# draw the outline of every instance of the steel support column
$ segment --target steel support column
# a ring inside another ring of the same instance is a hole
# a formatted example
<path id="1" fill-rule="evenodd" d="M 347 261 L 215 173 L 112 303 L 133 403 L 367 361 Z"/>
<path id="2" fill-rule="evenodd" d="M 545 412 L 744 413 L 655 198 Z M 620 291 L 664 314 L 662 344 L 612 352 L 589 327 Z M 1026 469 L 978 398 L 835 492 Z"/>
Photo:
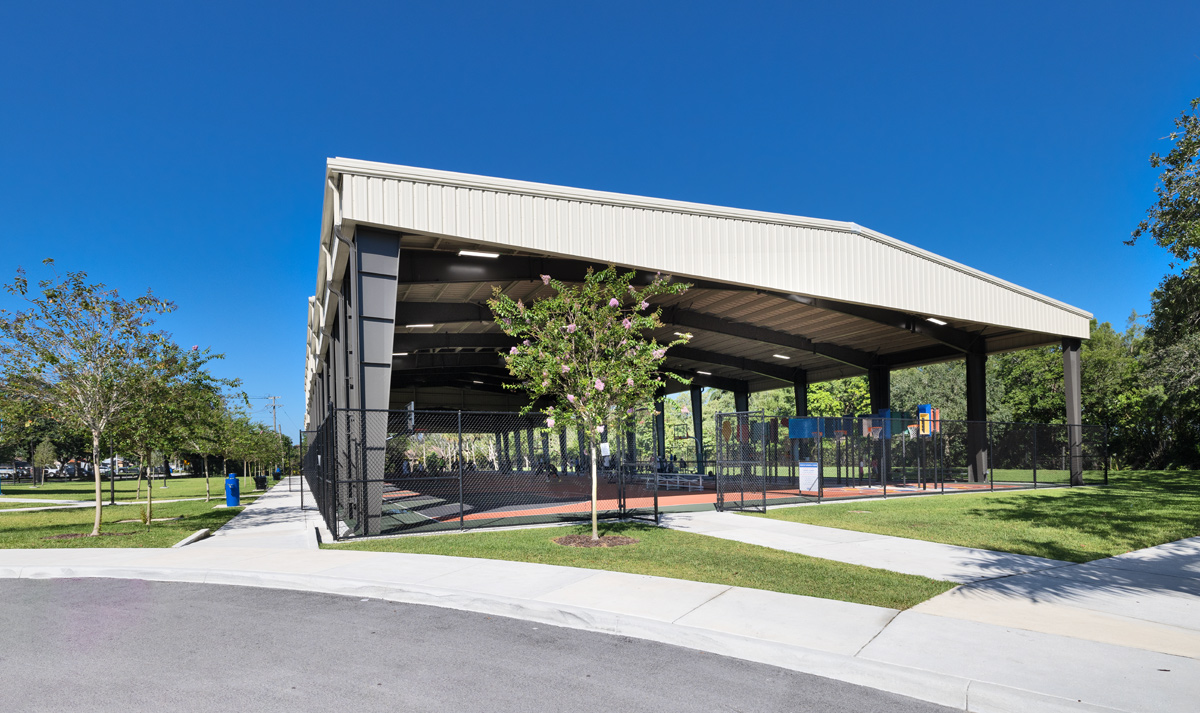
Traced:
<path id="1" fill-rule="evenodd" d="M 749 390 L 739 390 L 733 392 L 734 398 L 734 410 L 737 412 L 749 412 Z"/>
<path id="2" fill-rule="evenodd" d="M 1079 339 L 1067 338 L 1063 340 L 1064 383 L 1066 406 L 1066 418 L 1070 464 L 1070 485 L 1083 485 L 1082 464 L 1081 368 L 1080 353 L 1081 342 Z"/>
<path id="3" fill-rule="evenodd" d="M 361 409 L 362 461 L 360 468 L 363 491 L 361 495 L 363 524 L 360 534 L 375 535 L 380 533 L 388 427 L 385 409 L 389 408 L 397 278 L 399 267 L 400 235 L 359 228 L 354 236 L 351 257 L 354 274 L 353 292 L 357 308 L 348 314 L 357 315 L 357 329 L 354 350 L 357 354 L 357 394 L 351 394 L 351 403 Z"/>
<path id="4" fill-rule="evenodd" d="M 986 426 L 987 417 L 986 394 L 986 354 L 969 352 L 966 356 L 966 408 L 969 481 L 974 482 L 983 482 L 987 480 L 988 448 Z"/>
<path id="5" fill-rule="evenodd" d="M 873 366 L 868 372 L 868 384 L 871 413 L 877 413 L 884 409 L 890 409 L 890 368 L 886 366 Z"/>
<path id="6" fill-rule="evenodd" d="M 690 388 L 693 434 L 695 438 L 695 452 L 696 472 L 703 475 L 706 467 L 704 455 L 703 434 L 703 387 L 693 384 Z"/>
<path id="7" fill-rule="evenodd" d="M 794 395 L 796 416 L 802 418 L 808 416 L 808 381 L 807 372 L 801 370 L 797 370 L 797 375 L 793 382 L 793 391 Z"/>

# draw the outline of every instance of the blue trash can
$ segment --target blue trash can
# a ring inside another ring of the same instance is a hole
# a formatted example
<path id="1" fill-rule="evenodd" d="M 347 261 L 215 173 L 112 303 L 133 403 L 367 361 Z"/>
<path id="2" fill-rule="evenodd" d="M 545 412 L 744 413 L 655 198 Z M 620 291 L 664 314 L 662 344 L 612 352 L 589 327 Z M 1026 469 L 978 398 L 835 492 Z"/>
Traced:
<path id="1" fill-rule="evenodd" d="M 225 484 L 226 503 L 227 507 L 233 507 L 240 506 L 240 485 L 236 474 L 230 473 L 227 477 Z"/>

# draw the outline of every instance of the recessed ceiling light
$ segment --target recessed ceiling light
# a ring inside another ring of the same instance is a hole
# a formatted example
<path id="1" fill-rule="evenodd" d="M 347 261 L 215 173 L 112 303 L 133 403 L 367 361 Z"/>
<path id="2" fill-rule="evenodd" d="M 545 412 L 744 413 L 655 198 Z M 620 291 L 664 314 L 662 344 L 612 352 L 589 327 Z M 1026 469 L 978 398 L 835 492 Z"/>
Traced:
<path id="1" fill-rule="evenodd" d="M 395 355 L 393 356 L 405 356 L 409 355 L 409 352 L 398 352 L 393 354 Z"/>
<path id="2" fill-rule="evenodd" d="M 413 329 L 414 328 L 432 328 L 434 325 L 430 323 L 426 324 L 409 324 L 405 325 L 405 328 Z"/>
<path id="3" fill-rule="evenodd" d="M 697 373 L 703 375 L 711 375 L 711 372 L 703 371 L 698 370 Z"/>
<path id="4" fill-rule="evenodd" d="M 776 358 L 787 360 L 790 360 L 791 357 L 789 356 L 778 354 L 777 354 L 772 355 Z"/>
<path id="5" fill-rule="evenodd" d="M 460 250 L 458 253 L 459 256 L 467 256 L 489 258 L 498 258 L 500 254 L 496 253 L 467 250 Z"/>
<path id="6" fill-rule="evenodd" d="M 947 322 L 933 317 L 928 317 L 927 321 L 935 324 L 941 326 L 947 325 Z"/>

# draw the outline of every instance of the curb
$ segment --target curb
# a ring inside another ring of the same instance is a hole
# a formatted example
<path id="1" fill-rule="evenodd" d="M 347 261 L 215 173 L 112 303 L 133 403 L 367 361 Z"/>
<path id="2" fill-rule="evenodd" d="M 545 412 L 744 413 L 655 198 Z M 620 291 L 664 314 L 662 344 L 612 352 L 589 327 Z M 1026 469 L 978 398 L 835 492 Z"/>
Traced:
<path id="1" fill-rule="evenodd" d="M 210 536 L 211 532 L 209 528 L 203 528 L 188 536 L 179 542 L 172 546 L 172 548 L 178 548 L 186 546 Z"/>
<path id="2" fill-rule="evenodd" d="M 190 568 L 100 566 L 26 566 L 0 567 L 0 579 L 105 578 L 244 586 L 370 598 L 508 617 L 574 629 L 643 639 L 770 665 L 894 693 L 972 713 L 1010 713 L 1023 709 L 1051 712 L 1128 713 L 1136 712 L 1091 704 L 1012 687 L 930 671 L 650 619 L 566 605 L 440 588 L 300 574 Z"/>

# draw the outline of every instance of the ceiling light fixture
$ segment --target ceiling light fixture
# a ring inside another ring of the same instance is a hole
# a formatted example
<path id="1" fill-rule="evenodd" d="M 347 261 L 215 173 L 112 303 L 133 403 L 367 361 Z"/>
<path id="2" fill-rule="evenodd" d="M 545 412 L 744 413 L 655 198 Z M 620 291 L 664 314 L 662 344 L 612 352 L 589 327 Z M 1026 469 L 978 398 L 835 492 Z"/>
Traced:
<path id="1" fill-rule="evenodd" d="M 948 322 L 932 317 L 928 317 L 927 321 L 935 324 L 941 326 L 945 326 Z"/>
<path id="2" fill-rule="evenodd" d="M 473 382 L 471 383 L 478 384 L 483 384 L 484 382 L 477 380 L 473 380 Z"/>
<path id="3" fill-rule="evenodd" d="M 408 356 L 410 352 L 399 352 L 392 354 L 395 356 Z"/>
<path id="4" fill-rule="evenodd" d="M 711 372 L 697 370 L 697 374 L 706 375 L 712 375 Z"/>
<path id="5" fill-rule="evenodd" d="M 434 326 L 431 322 L 426 324 L 408 324 L 404 327 L 410 329 L 417 328 L 431 328 Z"/>
<path id="6" fill-rule="evenodd" d="M 498 258 L 500 254 L 495 253 L 467 250 L 460 250 L 457 256 L 465 256 L 489 258 Z"/>
<path id="7" fill-rule="evenodd" d="M 789 356 L 778 354 L 774 354 L 772 355 L 776 358 L 787 360 L 789 360 L 792 358 Z"/>
<path id="8" fill-rule="evenodd" d="M 678 337 L 685 337 L 688 336 L 684 333 L 678 332 L 674 332 L 674 335 Z"/>

